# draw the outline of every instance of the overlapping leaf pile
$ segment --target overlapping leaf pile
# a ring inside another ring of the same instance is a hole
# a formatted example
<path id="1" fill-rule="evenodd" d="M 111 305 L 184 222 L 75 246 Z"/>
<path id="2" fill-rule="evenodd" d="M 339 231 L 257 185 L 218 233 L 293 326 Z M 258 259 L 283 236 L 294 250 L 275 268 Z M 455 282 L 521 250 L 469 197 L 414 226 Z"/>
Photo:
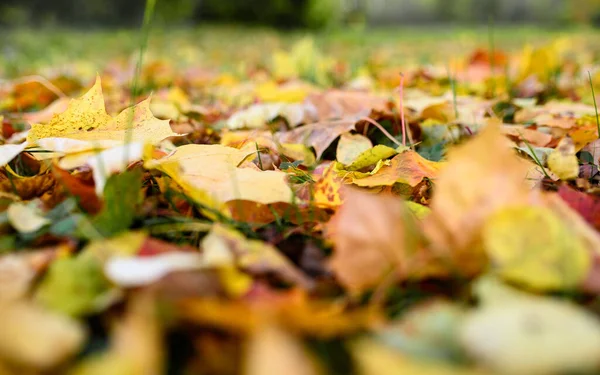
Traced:
<path id="1" fill-rule="evenodd" d="M 141 99 L 128 93 L 116 69 L 106 69 L 83 97 L 50 103 L 47 92 L 23 99 L 23 86 L 14 84 L 6 94 L 0 151 L 1 230 L 0 281 L 0 374 L 364 374 L 526 374 L 595 373 L 600 370 L 600 238 L 598 150 L 600 128 L 590 89 L 600 81 L 584 61 L 571 59 L 564 42 L 509 55 L 479 50 L 444 72 L 433 67 L 404 70 L 400 67 L 366 67 L 354 76 L 341 77 L 341 64 L 306 39 L 287 51 L 275 51 L 267 68 L 253 67 L 244 80 L 226 73 L 205 72 L 201 80 L 150 63 L 142 76 L 157 92 L 129 109 L 123 103 Z M 62 79 L 74 92 L 90 80 Z M 47 108 L 23 113 L 17 109 L 37 105 Z M 56 89 L 59 81 L 38 83 Z"/>

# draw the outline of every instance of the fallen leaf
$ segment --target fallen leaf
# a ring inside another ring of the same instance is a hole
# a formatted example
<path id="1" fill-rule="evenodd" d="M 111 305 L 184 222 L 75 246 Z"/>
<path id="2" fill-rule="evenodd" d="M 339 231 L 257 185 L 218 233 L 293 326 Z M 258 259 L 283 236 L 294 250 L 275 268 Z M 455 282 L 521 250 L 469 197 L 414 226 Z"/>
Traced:
<path id="1" fill-rule="evenodd" d="M 290 161 L 300 161 L 300 164 L 306 166 L 312 166 L 316 162 L 314 154 L 309 148 L 302 144 L 281 144 L 278 150 L 283 157 L 284 160 L 288 159 Z"/>
<path id="2" fill-rule="evenodd" d="M 558 195 L 575 211 L 592 226 L 599 230 L 600 230 L 600 200 L 597 196 L 578 191 L 566 185 L 561 185 L 558 191 Z"/>
<path id="3" fill-rule="evenodd" d="M 288 103 L 270 103 L 266 104 L 255 104 L 244 110 L 236 112 L 227 121 L 227 127 L 232 130 L 243 129 L 258 129 L 265 128 L 269 122 L 273 121 L 278 117 L 283 117 L 291 127 L 295 127 L 302 123 L 311 122 L 314 120 L 314 114 L 311 113 L 311 110 L 302 104 L 296 103 L 292 104 Z"/>
<path id="4" fill-rule="evenodd" d="M 576 153 L 573 141 L 570 137 L 565 137 L 558 144 L 553 152 L 548 155 L 547 163 L 550 170 L 563 180 L 569 180 L 577 178 L 579 174 L 579 162 Z"/>
<path id="5" fill-rule="evenodd" d="M 302 81 L 290 81 L 283 84 L 278 84 L 273 80 L 262 83 L 256 87 L 256 94 L 259 100 L 263 102 L 273 102 L 296 103 L 302 102 L 310 92 L 314 90 L 312 86 Z"/>
<path id="6" fill-rule="evenodd" d="M 21 233 L 32 233 L 51 223 L 52 222 L 48 218 L 44 217 L 36 202 L 25 203 L 15 202 L 8 207 L 7 213 L 9 221 L 16 230 Z"/>
<path id="7" fill-rule="evenodd" d="M 404 183 L 413 187 L 419 184 L 425 178 L 435 180 L 443 164 L 438 162 L 433 162 L 421 157 L 416 151 L 408 150 L 400 153 L 391 159 L 389 165 L 384 165 L 375 173 L 364 178 L 353 178 L 352 183 L 358 186 L 364 187 L 383 186 L 390 186 L 396 183 Z"/>
<path id="8" fill-rule="evenodd" d="M 41 174 L 35 176 L 15 179 L 15 178 L 0 181 L 0 191 L 8 193 L 13 193 L 23 200 L 29 200 L 40 197 L 45 193 L 49 191 L 55 187 L 56 180 L 52 174 Z"/>
<path id="9" fill-rule="evenodd" d="M 344 165 L 348 165 L 353 163 L 355 159 L 365 151 L 373 147 L 372 142 L 366 137 L 359 134 L 355 134 L 345 133 L 347 134 L 342 134 L 338 143 L 336 155 L 336 160 Z"/>
<path id="10" fill-rule="evenodd" d="M 584 280 L 588 273 L 591 266 L 589 253 L 585 245 L 576 233 L 570 230 L 549 208 L 539 207 L 516 206 L 502 209 L 496 212 L 487 219 L 483 231 L 483 239 L 487 253 L 491 259 L 493 270 L 503 277 L 510 281 L 522 284 L 537 290 L 569 290 L 574 288 Z"/>
<path id="11" fill-rule="evenodd" d="M 323 173 L 321 177 L 316 183 L 314 189 L 313 202 L 317 207 L 331 208 L 335 209 L 342 204 L 342 191 L 343 181 L 338 175 L 338 173 L 335 169 L 334 163 L 330 163 Z"/>
<path id="12" fill-rule="evenodd" d="M 449 151 L 448 161 L 437 176 L 435 193 L 431 203 L 432 213 L 427 220 L 434 226 L 430 234 L 439 238 L 434 242 L 443 248 L 465 249 L 477 242 L 480 237 L 483 226 L 490 215 L 507 206 L 524 205 L 535 203 L 539 195 L 536 189 L 532 189 L 525 184 L 532 164 L 518 158 L 508 140 L 502 135 L 499 127 L 492 124 L 483 129 L 481 133 L 465 144 Z"/>
<path id="13" fill-rule="evenodd" d="M 49 370 L 56 367 L 75 355 L 81 348 L 86 338 L 86 331 L 80 323 L 64 316 L 53 313 L 29 302 L 17 302 L 19 303 L 3 304 L 0 312 L 0 361 L 24 369 L 35 371 Z"/>
<path id="14" fill-rule="evenodd" d="M 123 231 L 127 230 L 135 218 L 137 206 L 140 204 L 142 197 L 141 192 L 142 174 L 141 170 L 138 169 L 111 176 L 108 180 L 104 190 L 104 203 L 102 209 L 91 221 L 83 220 L 80 224 L 79 230 L 80 234 L 87 238 L 98 239 L 99 236 L 111 236 Z"/>
<path id="15" fill-rule="evenodd" d="M 600 323 L 596 317 L 569 302 L 531 296 L 527 299 L 519 299 L 512 303 L 506 301 L 500 305 L 479 308 L 467 315 L 460 331 L 460 340 L 466 351 L 481 365 L 492 372 L 520 375 L 550 374 L 593 371 L 597 368 L 600 357 Z"/>
<path id="16" fill-rule="evenodd" d="M 90 252 L 83 252 L 75 256 L 57 259 L 52 263 L 37 289 L 35 297 L 38 302 L 49 309 L 68 315 L 78 317 L 102 311 L 115 300 L 116 295 L 110 291 L 110 285 L 104 277 L 100 261 Z"/>
<path id="17" fill-rule="evenodd" d="M 522 53 L 519 74 L 519 81 L 523 80 L 531 76 L 535 76 L 539 79 L 544 82 L 550 79 L 552 74 L 559 67 L 559 56 L 563 48 L 565 40 L 558 40 L 546 45 L 535 48 L 530 45 L 526 45 Z"/>
<path id="18" fill-rule="evenodd" d="M 156 282 L 171 272 L 200 269 L 206 267 L 202 257 L 199 253 L 181 252 L 171 252 L 152 256 L 129 256 L 117 255 L 109 258 L 104 266 L 104 271 L 108 279 L 117 285 L 124 287 L 137 287 L 147 285 Z"/>
<path id="19" fill-rule="evenodd" d="M 263 274 L 272 273 L 277 275 L 287 282 L 294 283 L 309 289 L 313 286 L 313 282 L 309 279 L 299 270 L 282 254 L 274 247 L 261 241 L 255 240 L 248 240 L 240 233 L 234 230 L 228 229 L 221 225 L 215 225 L 209 234 L 203 239 L 202 244 L 205 262 L 209 265 L 220 266 L 228 266 L 235 265 L 241 269 L 252 274 Z"/>
<path id="20" fill-rule="evenodd" d="M 421 111 L 421 117 L 426 120 L 430 119 L 438 121 L 441 123 L 446 124 L 456 120 L 456 116 L 455 111 L 453 106 L 450 102 L 446 101 L 438 104 L 433 104 L 426 107 Z"/>
<path id="21" fill-rule="evenodd" d="M 342 303 L 331 303 L 308 300 L 303 292 L 295 290 L 279 296 L 260 298 L 248 301 L 228 300 L 213 298 L 200 298 L 182 301 L 178 306 L 180 314 L 189 322 L 217 327 L 228 332 L 249 334 L 254 332 L 260 328 L 260 324 L 266 321 L 276 323 L 291 332 L 316 338 L 331 339 L 345 335 L 361 332 L 382 320 L 378 310 L 372 309 L 363 309 L 347 311 Z"/>
<path id="22" fill-rule="evenodd" d="M 97 213 L 101 210 L 103 203 L 97 195 L 93 184 L 88 184 L 77 176 L 72 174 L 67 171 L 62 169 L 57 166 L 53 166 L 52 171 L 58 185 L 64 189 L 68 194 L 77 198 L 79 206 L 92 215 Z"/>
<path id="23" fill-rule="evenodd" d="M 381 161 L 393 156 L 399 153 L 399 150 L 394 149 L 390 147 L 383 145 L 377 145 L 364 151 L 357 156 L 351 164 L 343 166 L 340 170 L 344 170 L 353 172 L 358 171 L 363 169 L 374 165 Z"/>
<path id="24" fill-rule="evenodd" d="M 576 127 L 571 131 L 568 134 L 573 141 L 576 151 L 580 150 L 585 146 L 594 141 L 598 140 L 599 136 L 596 121 L 592 122 L 588 122 Z"/>
<path id="25" fill-rule="evenodd" d="M 24 114 L 23 118 L 30 123 L 34 124 L 41 123 L 45 123 L 51 120 L 55 115 L 63 112 L 67 110 L 71 100 L 72 99 L 65 97 L 61 98 L 58 98 L 45 108 L 43 110 Z"/>
<path id="26" fill-rule="evenodd" d="M 127 231 L 109 238 L 97 239 L 88 243 L 81 252 L 86 252 L 93 253 L 96 258 L 103 264 L 111 258 L 116 256 L 127 257 L 138 255 L 142 256 L 147 255 L 142 253 L 145 244 L 150 241 L 159 241 L 155 239 L 149 238 L 147 234 L 141 231 Z M 165 245 L 163 248 L 167 248 Z"/>
<path id="27" fill-rule="evenodd" d="M 313 200 L 305 203 L 297 203 L 293 204 L 280 202 L 265 204 L 244 200 L 236 200 L 228 201 L 225 205 L 232 218 L 236 220 L 254 224 L 267 224 L 279 220 L 284 220 L 299 225 L 324 221 L 330 216 L 326 211 L 324 206 L 317 206 L 314 197 Z"/>
<path id="28" fill-rule="evenodd" d="M 483 375 L 488 373 L 461 367 L 455 366 L 440 362 L 414 359 L 403 353 L 388 346 L 383 345 L 380 341 L 368 338 L 362 338 L 354 341 L 350 343 L 350 349 L 356 362 L 357 372 L 360 375 L 392 375 L 400 373 L 407 375 L 419 375 L 423 374 L 434 375 Z"/>
<path id="29" fill-rule="evenodd" d="M 171 154 L 161 159 L 146 161 L 146 168 L 158 168 L 172 177 L 192 198 L 201 203 L 220 211 L 224 210 L 223 203 L 235 200 L 246 200 L 264 204 L 279 202 L 292 203 L 294 198 L 291 190 L 286 181 L 286 173 L 278 171 L 263 171 L 252 168 L 237 168 L 248 156 L 248 152 L 234 148 L 217 145 L 187 145 L 179 147 Z"/>
<path id="30" fill-rule="evenodd" d="M 511 125 L 503 125 L 502 130 L 503 134 L 511 136 L 526 141 L 531 145 L 539 147 L 545 147 L 552 141 L 553 137 L 549 134 L 543 133 L 539 131 L 527 128 L 523 126 Z"/>
<path id="31" fill-rule="evenodd" d="M 340 282 L 352 292 L 359 293 L 376 286 L 386 277 L 400 278 L 404 279 L 425 274 L 429 271 L 424 268 L 418 269 L 417 263 L 424 254 L 419 254 L 419 233 L 411 215 L 400 198 L 389 195 L 376 195 L 355 189 L 345 189 L 344 194 L 344 202 L 328 224 L 328 237 L 334 242 L 334 253 L 330 261 L 330 265 Z"/>
<path id="32" fill-rule="evenodd" d="M 309 147 L 313 147 L 316 152 L 316 158 L 320 159 L 322 155 L 335 139 L 344 133 L 354 130 L 356 121 L 355 119 L 344 119 L 344 120 L 320 122 L 302 126 L 290 131 L 276 133 L 275 138 L 281 143 L 303 144 Z"/>
<path id="33" fill-rule="evenodd" d="M 244 373 L 247 375 L 278 375 L 284 373 L 294 375 L 314 375 L 318 374 L 307 351 L 303 347 L 300 340 L 289 333 L 275 326 L 267 325 L 258 330 L 251 338 L 247 348 L 245 369 Z"/>
<path id="34" fill-rule="evenodd" d="M 545 201 L 545 205 L 553 211 L 562 220 L 563 224 L 567 226 L 569 231 L 574 234 L 582 240 L 592 260 L 588 276 L 582 283 L 582 288 L 596 294 L 600 287 L 597 280 L 599 271 L 596 265 L 600 254 L 597 249 L 600 249 L 600 234 L 583 219 L 577 212 L 570 208 L 568 204 L 557 194 L 544 194 Z"/>
<path id="35" fill-rule="evenodd" d="M 460 358 L 460 349 L 458 339 L 458 332 L 466 310 L 459 305 L 442 299 L 435 299 L 412 306 L 403 314 L 401 319 L 383 327 L 377 332 L 377 337 L 391 347 L 422 360 L 432 360 L 451 361 Z"/>
<path id="36" fill-rule="evenodd" d="M 323 93 L 312 94 L 307 97 L 305 102 L 314 107 L 317 121 L 322 121 L 352 117 L 362 117 L 367 116 L 373 111 L 384 112 L 387 108 L 387 100 L 367 92 L 342 90 L 329 90 Z"/>
<path id="37" fill-rule="evenodd" d="M 62 247 L 61 246 L 24 253 L 8 254 L 0 256 L 0 304 L 15 302 L 26 298 L 32 286 L 39 274 L 43 272 L 48 264 L 52 261 L 55 255 Z"/>
<path id="38" fill-rule="evenodd" d="M 149 104 L 150 100 L 146 100 L 133 107 L 126 109 L 114 118 L 106 113 L 100 78 L 97 77 L 95 85 L 81 98 L 72 100 L 66 111 L 54 117 L 46 124 L 34 124 L 29 132 L 27 139 L 30 143 L 34 143 L 41 139 L 56 137 L 74 139 L 88 142 L 92 150 L 96 141 L 115 141 L 127 143 L 131 141 L 146 142 L 155 144 L 166 138 L 178 135 L 172 132 L 168 121 L 155 118 L 150 110 Z"/>
<path id="39" fill-rule="evenodd" d="M 134 374 L 157 375 L 162 374 L 164 357 L 161 328 L 159 324 L 156 302 L 150 293 L 142 292 L 134 295 L 128 304 L 125 317 L 114 329 L 108 350 L 87 358 L 77 365 L 69 374 L 74 375 L 127 374 Z"/>
<path id="40" fill-rule="evenodd" d="M 4 166 L 7 164 L 23 151 L 27 145 L 27 142 L 16 145 L 14 144 L 8 144 L 0 145 L 0 166 Z"/>
<path id="41" fill-rule="evenodd" d="M 102 196 L 108 179 L 113 174 L 125 171 L 130 164 L 143 159 L 144 144 L 137 142 L 114 147 L 94 154 L 87 159 L 86 164 L 92 169 L 95 186 L 95 191 L 98 196 Z"/>

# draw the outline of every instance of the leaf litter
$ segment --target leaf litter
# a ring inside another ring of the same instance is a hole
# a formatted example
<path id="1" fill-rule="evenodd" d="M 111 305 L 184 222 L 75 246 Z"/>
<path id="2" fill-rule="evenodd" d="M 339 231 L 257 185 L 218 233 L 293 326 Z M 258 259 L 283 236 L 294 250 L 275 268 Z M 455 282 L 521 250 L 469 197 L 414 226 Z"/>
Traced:
<path id="1" fill-rule="evenodd" d="M 0 105 L 3 114 L 0 159 L 0 374 L 282 374 L 541 374 L 600 372 L 600 250 L 598 127 L 590 87 L 582 83 L 589 70 L 592 86 L 600 81 L 591 52 L 562 40 L 508 52 L 479 48 L 469 55 L 453 57 L 451 66 L 399 66 L 396 60 L 363 61 L 357 69 L 335 53 L 326 53 L 308 36 L 286 49 L 265 50 L 266 61 L 249 58 L 237 74 L 207 66 L 179 70 L 174 61 L 154 59 L 143 67 L 140 90 L 133 98 L 126 83 L 127 67 L 117 61 L 94 77 L 75 68 L 65 76 L 47 77 L 73 100 L 22 81 L 9 86 Z"/>

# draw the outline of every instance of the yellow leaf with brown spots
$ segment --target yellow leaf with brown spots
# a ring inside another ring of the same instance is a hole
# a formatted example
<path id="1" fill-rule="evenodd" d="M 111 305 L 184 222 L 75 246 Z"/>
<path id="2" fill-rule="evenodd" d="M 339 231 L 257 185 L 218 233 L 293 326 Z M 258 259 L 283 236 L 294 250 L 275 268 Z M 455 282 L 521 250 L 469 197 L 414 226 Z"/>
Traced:
<path id="1" fill-rule="evenodd" d="M 320 179 L 316 183 L 314 191 L 313 203 L 317 206 L 327 208 L 336 208 L 342 204 L 341 188 L 343 184 L 342 179 L 338 175 L 337 171 L 334 170 L 334 163 L 331 163 L 327 168 Z"/>
<path id="2" fill-rule="evenodd" d="M 90 149 L 96 147 L 97 142 L 101 143 L 106 141 L 127 142 L 139 141 L 155 144 L 169 137 L 179 135 L 172 131 L 168 120 L 158 120 L 152 113 L 150 109 L 150 100 L 147 99 L 133 107 L 127 108 L 114 118 L 106 113 L 100 78 L 98 77 L 94 86 L 82 97 L 71 101 L 66 111 L 53 117 L 47 124 L 34 124 L 29 132 L 27 139 L 30 143 L 35 143 L 39 140 L 49 138 L 65 138 L 88 142 Z M 81 146 L 74 148 L 77 152 L 81 151 Z"/>

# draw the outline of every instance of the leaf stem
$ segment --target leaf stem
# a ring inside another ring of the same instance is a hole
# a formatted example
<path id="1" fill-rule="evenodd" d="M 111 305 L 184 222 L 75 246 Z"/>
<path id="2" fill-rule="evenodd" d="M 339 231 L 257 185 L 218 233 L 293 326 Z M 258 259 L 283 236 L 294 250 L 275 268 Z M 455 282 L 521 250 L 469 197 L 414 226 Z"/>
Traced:
<path id="1" fill-rule="evenodd" d="M 398 146 L 405 146 L 405 144 L 402 144 L 397 140 L 381 125 L 374 120 L 368 117 L 364 117 L 360 119 L 364 121 L 365 121 L 375 126 L 387 137 Z"/>
<path id="2" fill-rule="evenodd" d="M 400 112 L 401 116 L 402 132 L 402 145 L 406 147 L 406 140 L 407 132 L 405 120 L 403 101 L 404 76 L 401 72 L 400 75 L 399 97 Z"/>

